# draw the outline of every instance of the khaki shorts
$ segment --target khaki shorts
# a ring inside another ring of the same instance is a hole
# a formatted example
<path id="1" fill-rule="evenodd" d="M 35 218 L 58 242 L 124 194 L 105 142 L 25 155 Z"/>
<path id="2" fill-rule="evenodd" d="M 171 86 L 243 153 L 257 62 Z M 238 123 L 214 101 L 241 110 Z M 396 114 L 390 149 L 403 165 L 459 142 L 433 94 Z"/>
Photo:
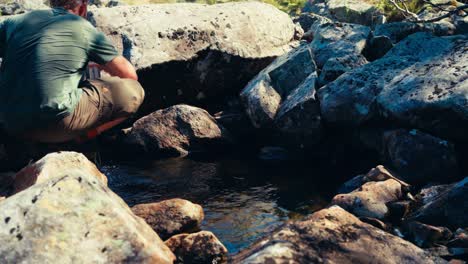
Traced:
<path id="1" fill-rule="evenodd" d="M 105 123 L 121 118 L 127 118 L 136 113 L 144 98 L 144 91 L 141 85 L 137 81 L 129 79 L 123 79 L 116 77 L 105 77 L 101 79 L 88 81 L 81 88 L 83 92 L 79 102 L 72 113 L 57 123 L 50 125 L 43 129 L 39 129 L 26 134 L 26 138 L 36 141 L 48 143 L 56 143 L 69 141 L 85 135 L 89 131 Z"/>

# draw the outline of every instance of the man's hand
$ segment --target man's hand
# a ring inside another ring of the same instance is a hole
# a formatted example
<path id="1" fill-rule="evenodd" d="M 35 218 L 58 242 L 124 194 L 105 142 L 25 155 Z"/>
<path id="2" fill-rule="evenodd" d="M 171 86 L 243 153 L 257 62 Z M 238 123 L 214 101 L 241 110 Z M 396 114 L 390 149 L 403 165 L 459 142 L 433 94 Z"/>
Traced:
<path id="1" fill-rule="evenodd" d="M 102 65 L 100 68 L 104 71 L 108 73 L 112 76 L 116 76 L 122 78 L 129 79 L 138 80 L 138 75 L 137 77 L 136 71 L 132 64 L 125 58 L 121 56 L 119 56 L 114 59 L 106 64 L 107 65 Z"/>

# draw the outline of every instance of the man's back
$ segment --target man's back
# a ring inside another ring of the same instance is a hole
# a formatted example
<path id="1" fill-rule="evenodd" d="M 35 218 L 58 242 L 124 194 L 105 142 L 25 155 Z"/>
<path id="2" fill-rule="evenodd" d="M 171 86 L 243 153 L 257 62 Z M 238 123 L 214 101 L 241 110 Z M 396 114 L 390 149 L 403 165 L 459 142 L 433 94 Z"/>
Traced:
<path id="1" fill-rule="evenodd" d="M 6 20 L 0 25 L 0 55 L 3 59 L 0 77 L 0 108 L 7 128 L 12 131 L 21 130 L 40 125 L 41 123 L 59 120 L 71 113 L 79 101 L 82 92 L 78 85 L 88 61 L 107 62 L 116 56 L 116 51 L 107 41 L 102 33 L 98 33 L 94 27 L 81 17 L 69 13 L 63 9 L 52 9 L 29 12 L 30 13 Z"/>

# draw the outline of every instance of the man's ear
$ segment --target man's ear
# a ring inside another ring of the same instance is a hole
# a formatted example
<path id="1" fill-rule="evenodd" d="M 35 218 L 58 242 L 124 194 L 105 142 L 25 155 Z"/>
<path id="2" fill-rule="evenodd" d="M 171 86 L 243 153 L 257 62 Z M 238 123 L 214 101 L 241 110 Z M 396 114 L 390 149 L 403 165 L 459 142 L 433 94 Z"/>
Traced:
<path id="1" fill-rule="evenodd" d="M 85 0 L 82 0 L 82 3 L 79 8 L 79 13 L 78 15 L 86 19 L 87 17 L 87 2 L 89 1 Z"/>

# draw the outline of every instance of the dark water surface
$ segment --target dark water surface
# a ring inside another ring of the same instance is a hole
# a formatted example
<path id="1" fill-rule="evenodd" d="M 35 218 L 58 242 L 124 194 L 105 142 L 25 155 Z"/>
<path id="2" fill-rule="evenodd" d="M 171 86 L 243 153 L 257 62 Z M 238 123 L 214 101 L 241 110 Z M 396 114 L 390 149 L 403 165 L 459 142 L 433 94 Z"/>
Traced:
<path id="1" fill-rule="evenodd" d="M 347 175 L 340 175 L 343 170 L 334 166 L 305 162 L 265 161 L 244 158 L 223 158 L 216 160 L 171 159 L 140 163 L 131 163 L 115 165 L 109 164 L 102 166 L 101 170 L 108 176 L 110 188 L 124 199 L 130 206 L 140 203 L 154 202 L 172 198 L 183 198 L 202 205 L 205 211 L 205 220 L 201 229 L 212 231 L 224 244 L 232 254 L 246 247 L 288 219 L 301 219 L 306 215 L 325 207 L 330 200 L 337 187 L 343 181 L 337 179 Z"/>

